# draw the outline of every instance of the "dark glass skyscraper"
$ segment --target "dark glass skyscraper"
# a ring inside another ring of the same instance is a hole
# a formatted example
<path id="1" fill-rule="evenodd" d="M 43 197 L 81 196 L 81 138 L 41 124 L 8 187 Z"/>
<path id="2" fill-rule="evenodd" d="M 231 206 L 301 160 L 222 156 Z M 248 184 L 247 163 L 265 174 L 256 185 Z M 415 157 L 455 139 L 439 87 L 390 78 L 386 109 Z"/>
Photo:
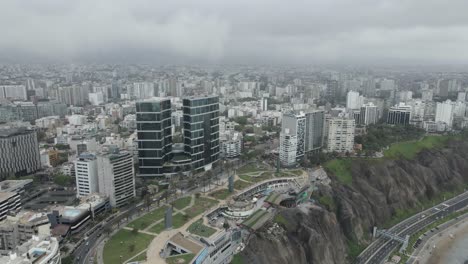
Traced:
<path id="1" fill-rule="evenodd" d="M 171 103 L 169 99 L 153 98 L 153 99 L 142 101 L 136 103 L 136 113 L 138 144 L 138 148 L 139 176 L 162 176 L 165 171 L 163 169 L 163 165 L 172 159 L 172 144 L 171 121 Z"/>
<path id="2" fill-rule="evenodd" d="M 192 97 L 183 99 L 183 117 L 184 139 L 184 150 L 185 154 L 190 155 L 192 160 L 192 169 L 198 170 L 206 166 L 208 170 L 211 164 L 219 159 L 219 100 L 218 96 L 208 96 L 206 97 Z"/>

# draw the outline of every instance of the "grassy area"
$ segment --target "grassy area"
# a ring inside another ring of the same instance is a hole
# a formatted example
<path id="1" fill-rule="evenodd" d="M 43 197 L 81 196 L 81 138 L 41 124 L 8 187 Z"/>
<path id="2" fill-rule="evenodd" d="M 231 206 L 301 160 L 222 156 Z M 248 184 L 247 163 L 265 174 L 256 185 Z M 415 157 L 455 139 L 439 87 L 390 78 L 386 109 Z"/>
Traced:
<path id="1" fill-rule="evenodd" d="M 334 212 L 336 209 L 336 205 L 334 200 L 333 197 L 329 196 L 321 196 L 319 199 L 319 203 L 325 206 L 329 211 Z"/>
<path id="2" fill-rule="evenodd" d="M 155 225 L 148 230 L 150 232 L 154 233 L 159 234 L 163 231 L 165 230 L 165 222 L 163 222 L 165 221 L 161 222 Z"/>
<path id="3" fill-rule="evenodd" d="M 139 252 L 147 248 L 153 239 L 155 237 L 147 234 L 137 233 L 123 229 L 110 238 L 105 245 L 103 254 L 104 262 L 105 264 L 109 264 L 120 263 L 123 261 L 125 261 Z"/>
<path id="4" fill-rule="evenodd" d="M 398 143 L 391 145 L 388 149 L 384 151 L 384 155 L 386 158 L 395 159 L 403 158 L 406 159 L 413 159 L 420 152 L 424 149 L 438 148 L 444 146 L 446 142 L 450 139 L 450 136 L 425 136 L 422 140 L 414 141 L 409 141 Z"/>
<path id="5" fill-rule="evenodd" d="M 234 189 L 239 190 L 241 190 L 253 184 L 251 183 L 240 180 L 236 180 L 234 183 Z"/>
<path id="6" fill-rule="evenodd" d="M 231 264 L 243 264 L 245 263 L 244 259 L 241 255 L 237 254 L 233 256 L 233 260 L 232 260 Z"/>
<path id="7" fill-rule="evenodd" d="M 352 184 L 352 175 L 350 170 L 351 168 L 351 160 L 349 159 L 334 159 L 324 164 L 324 167 L 335 175 L 341 183 L 348 185 Z"/>
<path id="8" fill-rule="evenodd" d="M 189 253 L 187 254 L 186 254 L 175 256 L 170 257 L 166 258 L 166 263 L 171 264 L 180 264 L 189 263 L 195 256 L 195 254 Z"/>
<path id="9" fill-rule="evenodd" d="M 188 215 L 180 214 L 180 213 L 175 215 L 174 214 L 172 218 L 173 228 L 179 228 L 183 226 L 184 224 L 188 222 L 190 218 L 189 217 Z"/>
<path id="10" fill-rule="evenodd" d="M 239 174 L 243 174 L 247 173 L 260 171 L 267 170 L 267 169 L 263 164 L 251 163 L 250 163 L 238 169 L 237 173 Z"/>
<path id="11" fill-rule="evenodd" d="M 367 247 L 354 241 L 349 240 L 347 241 L 348 251 L 348 257 L 351 261 L 355 260 L 358 255 Z"/>
<path id="12" fill-rule="evenodd" d="M 293 171 L 288 171 L 298 176 L 301 176 L 303 174 L 303 170 L 291 170 Z"/>
<path id="13" fill-rule="evenodd" d="M 203 224 L 202 218 L 193 223 L 188 227 L 187 231 L 193 234 L 204 237 L 209 237 L 215 233 L 216 231 L 216 230 Z"/>
<path id="14" fill-rule="evenodd" d="M 178 213 L 179 214 L 173 214 L 172 218 L 172 222 L 173 228 L 179 228 L 185 224 L 190 218 L 186 215 Z M 165 230 L 165 222 L 163 221 L 155 225 L 149 229 L 149 232 L 156 233 L 158 234 Z"/>
<path id="15" fill-rule="evenodd" d="M 239 175 L 239 178 L 244 179 L 242 180 L 247 181 L 255 183 L 263 181 L 267 179 L 273 178 L 272 177 L 270 172 L 265 172 L 258 176 L 253 176 L 243 175 Z"/>
<path id="16" fill-rule="evenodd" d="M 294 176 L 286 173 L 286 172 L 281 171 L 279 172 L 275 172 L 273 175 L 276 177 L 289 177 Z"/>
<path id="17" fill-rule="evenodd" d="M 284 217 L 284 216 L 280 214 L 276 214 L 273 220 L 276 223 L 282 226 L 287 227 L 288 223 L 288 222 Z"/>
<path id="18" fill-rule="evenodd" d="M 197 216 L 213 206 L 218 203 L 218 201 L 211 199 L 202 197 L 194 199 L 196 200 L 193 206 L 185 210 L 185 213 L 191 218 L 193 218 Z"/>
<path id="19" fill-rule="evenodd" d="M 179 199 L 175 201 L 174 202 L 173 204 L 175 208 L 180 210 L 186 207 L 190 204 L 192 198 L 190 197 L 192 196 L 188 196 Z"/>
<path id="20" fill-rule="evenodd" d="M 146 251 L 143 252 L 130 260 L 130 262 L 134 262 L 139 261 L 139 262 L 146 261 L 147 258 Z M 98 263 L 97 261 L 96 263 Z"/>
<path id="21" fill-rule="evenodd" d="M 137 219 L 133 221 L 128 224 L 128 227 L 133 228 L 144 229 L 151 225 L 153 223 L 163 218 L 167 207 L 163 206 L 153 211 L 148 213 Z"/>
<path id="22" fill-rule="evenodd" d="M 228 196 L 232 194 L 233 193 L 230 193 L 228 189 L 223 189 L 216 191 L 209 194 L 209 196 L 211 196 L 215 198 L 216 199 L 221 200 L 225 200 Z"/>

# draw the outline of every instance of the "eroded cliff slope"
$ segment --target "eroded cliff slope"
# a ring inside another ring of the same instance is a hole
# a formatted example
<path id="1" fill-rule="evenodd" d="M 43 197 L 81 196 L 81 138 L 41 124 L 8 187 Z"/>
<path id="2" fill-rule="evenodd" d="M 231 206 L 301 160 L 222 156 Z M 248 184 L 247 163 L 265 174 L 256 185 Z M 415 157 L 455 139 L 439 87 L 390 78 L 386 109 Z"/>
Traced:
<path id="1" fill-rule="evenodd" d="M 241 253 L 245 263 L 302 263 L 339 264 L 349 262 L 349 245 L 366 245 L 369 241 L 370 234 L 373 226 L 382 226 L 390 224 L 390 220 L 398 215 L 403 215 L 412 211 L 421 210 L 421 207 L 442 196 L 461 191 L 468 185 L 468 143 L 463 141 L 449 141 L 446 147 L 439 149 L 422 150 L 413 160 L 400 159 L 396 160 L 382 160 L 376 161 L 356 160 L 351 163 L 352 184 L 342 184 L 332 174 L 332 188 L 321 186 L 315 196 L 320 197 L 331 197 L 330 202 L 321 207 L 315 206 L 299 209 L 284 209 L 279 212 L 283 231 L 274 237 L 269 234 L 266 228 L 252 235 L 247 248 Z"/>

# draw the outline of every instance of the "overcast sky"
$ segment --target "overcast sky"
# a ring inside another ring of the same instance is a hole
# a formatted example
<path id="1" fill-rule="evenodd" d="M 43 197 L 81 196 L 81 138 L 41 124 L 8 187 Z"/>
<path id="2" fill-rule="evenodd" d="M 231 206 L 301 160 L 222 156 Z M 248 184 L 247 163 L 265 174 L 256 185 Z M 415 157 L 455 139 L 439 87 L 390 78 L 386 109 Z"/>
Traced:
<path id="1" fill-rule="evenodd" d="M 187 1 L 165 0 L 0 0 L 0 60 L 12 62 L 29 60 L 114 62 L 193 63 L 307 63 L 360 63 L 459 64 L 468 62 L 468 0 L 293 0 L 193 0 Z"/>

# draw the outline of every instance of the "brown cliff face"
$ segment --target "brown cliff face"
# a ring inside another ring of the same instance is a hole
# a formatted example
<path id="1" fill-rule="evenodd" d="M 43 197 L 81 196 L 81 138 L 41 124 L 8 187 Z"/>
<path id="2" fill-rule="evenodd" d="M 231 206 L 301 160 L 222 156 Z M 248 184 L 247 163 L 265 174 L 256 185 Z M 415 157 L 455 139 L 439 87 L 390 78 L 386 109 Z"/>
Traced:
<path id="1" fill-rule="evenodd" d="M 353 182 L 351 186 L 343 185 L 332 175 L 332 189 L 325 187 L 319 188 L 319 193 L 333 196 L 335 207 L 329 211 L 312 206 L 307 209 L 284 209 L 280 213 L 286 220 L 287 224 L 283 233 L 275 239 L 267 239 L 263 230 L 254 234 L 242 254 L 247 263 L 316 263 L 320 264 L 347 263 L 347 241 L 357 241 L 361 244 L 369 244 L 369 239 L 373 226 L 382 226 L 397 213 L 411 209 L 420 211 L 423 201 L 430 201 L 445 192 L 461 191 L 468 184 L 468 142 L 452 141 L 443 149 L 424 150 L 413 160 L 390 160 L 372 161 L 360 160 L 352 163 L 351 171 L 353 176 Z"/>

